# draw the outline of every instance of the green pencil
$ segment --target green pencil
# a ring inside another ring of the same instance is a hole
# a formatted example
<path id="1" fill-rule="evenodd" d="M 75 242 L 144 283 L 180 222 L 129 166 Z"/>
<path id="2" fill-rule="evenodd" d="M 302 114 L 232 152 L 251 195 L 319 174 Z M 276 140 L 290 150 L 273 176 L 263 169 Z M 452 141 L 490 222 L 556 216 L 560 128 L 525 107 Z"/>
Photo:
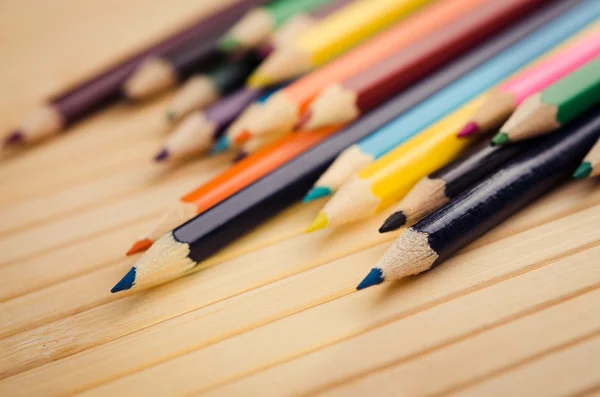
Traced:
<path id="1" fill-rule="evenodd" d="M 221 38 L 219 45 L 220 49 L 227 52 L 239 51 L 254 48 L 264 43 L 277 28 L 292 18 L 303 16 L 330 1 L 331 0 L 274 0 L 262 6 L 257 7 L 250 11 Z"/>
<path id="2" fill-rule="evenodd" d="M 492 140 L 492 144 L 501 145 L 510 142 L 518 141 L 549 133 L 568 123 L 585 111 L 600 103 L 600 57 L 598 57 L 558 81 L 544 90 L 527 98 L 517 109 Z"/>

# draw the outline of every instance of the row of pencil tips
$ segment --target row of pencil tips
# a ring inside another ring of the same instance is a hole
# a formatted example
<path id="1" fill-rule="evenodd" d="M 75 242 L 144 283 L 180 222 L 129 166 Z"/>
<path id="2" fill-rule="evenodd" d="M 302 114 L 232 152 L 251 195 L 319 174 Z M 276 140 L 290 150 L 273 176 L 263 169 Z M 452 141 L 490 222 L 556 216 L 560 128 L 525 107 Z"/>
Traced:
<path id="1" fill-rule="evenodd" d="M 54 135 L 119 97 L 135 104 L 181 86 L 162 112 L 170 133 L 155 155 L 155 161 L 168 164 L 236 149 L 235 164 L 182 196 L 146 234 L 129 248 L 128 255 L 145 252 L 111 292 L 148 288 L 201 269 L 204 260 L 280 211 L 302 199 L 307 202 L 330 197 L 307 230 L 332 229 L 393 209 L 379 231 L 392 232 L 408 226 L 358 289 L 429 270 L 570 176 L 581 178 L 598 174 L 599 146 L 593 147 L 600 133 L 600 2 L 594 0 L 389 0 L 239 0 L 210 17 L 199 20 L 74 87 L 55 96 L 25 118 L 4 140 L 8 148 Z"/>
<path id="2" fill-rule="evenodd" d="M 310 201 L 332 195 L 307 231 L 333 227 L 368 218 L 400 202 L 379 230 L 385 233 L 409 226 L 358 288 L 362 288 L 428 270 L 575 172 L 577 177 L 592 173 L 595 149 L 580 163 L 600 135 L 599 93 L 600 9 L 595 2 L 561 2 L 539 9 L 528 3 L 530 13 L 508 28 L 499 24 L 496 31 L 462 46 L 458 44 L 502 16 L 512 15 L 528 2 L 507 3 L 502 6 L 481 2 L 477 19 L 469 24 L 458 16 L 455 25 L 444 20 L 436 31 L 425 31 L 414 38 L 417 48 L 403 41 L 387 56 L 365 58 L 381 46 L 387 48 L 418 26 L 417 16 L 440 16 L 460 0 L 428 6 L 408 19 L 273 93 L 260 103 L 253 103 L 224 135 L 230 141 L 242 141 L 257 137 L 270 137 L 274 140 L 212 180 L 182 197 L 178 205 L 167 213 L 159 225 L 131 248 L 130 255 L 150 248 L 112 292 L 162 283 L 176 275 L 200 269 L 199 263 L 240 235 L 309 191 L 303 201 Z M 436 60 L 439 51 L 453 49 L 454 62 Z M 432 69 L 423 68 L 423 59 L 429 60 Z M 499 131 L 489 144 L 488 133 Z M 174 252 L 186 253 L 173 261 Z"/>

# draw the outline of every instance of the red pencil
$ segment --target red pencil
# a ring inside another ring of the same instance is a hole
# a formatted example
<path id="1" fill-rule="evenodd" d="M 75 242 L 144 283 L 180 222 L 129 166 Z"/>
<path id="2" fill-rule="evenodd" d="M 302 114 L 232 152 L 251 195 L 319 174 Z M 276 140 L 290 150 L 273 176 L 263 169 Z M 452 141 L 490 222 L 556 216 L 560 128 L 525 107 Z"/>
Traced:
<path id="1" fill-rule="evenodd" d="M 340 83 L 329 86 L 313 101 L 301 119 L 298 128 L 311 129 L 331 125 L 346 124 L 379 105 L 392 96 L 396 92 L 432 70 L 442 66 L 450 59 L 467 50 L 522 16 L 528 11 L 544 2 L 540 0 L 506 0 L 504 1 L 489 1 L 442 28 L 420 42 L 398 52 L 371 68 Z"/>

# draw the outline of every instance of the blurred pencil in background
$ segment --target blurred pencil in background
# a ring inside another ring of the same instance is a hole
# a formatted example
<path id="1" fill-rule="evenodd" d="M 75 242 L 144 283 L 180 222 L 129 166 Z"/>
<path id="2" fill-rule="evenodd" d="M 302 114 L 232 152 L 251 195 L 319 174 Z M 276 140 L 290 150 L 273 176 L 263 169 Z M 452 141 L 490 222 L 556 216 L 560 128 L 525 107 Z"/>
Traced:
<path id="1" fill-rule="evenodd" d="M 263 91 L 259 89 L 241 88 L 205 110 L 198 110 L 188 115 L 176 128 L 167 139 L 162 147 L 155 157 L 155 161 L 160 162 L 172 161 L 196 155 L 207 150 L 215 143 L 223 129 L 249 105 L 263 95 Z"/>
<path id="2" fill-rule="evenodd" d="M 260 61 L 260 57 L 256 53 L 252 52 L 236 60 L 225 60 L 219 63 L 205 73 L 193 75 L 182 87 L 173 99 L 167 106 L 166 113 L 166 119 L 173 124 L 194 110 L 201 109 L 241 86 Z"/>
<path id="3" fill-rule="evenodd" d="M 437 36 L 436 32 L 464 17 L 473 11 L 488 4 L 490 0 L 450 0 L 433 3 L 397 23 L 391 28 L 338 58 L 301 78 L 275 95 L 261 110 L 245 120 L 242 137 L 235 134 L 241 130 L 226 132 L 231 142 L 239 144 L 243 143 L 243 137 L 270 135 L 279 135 L 289 132 L 301 121 L 300 117 L 304 109 L 317 94 L 330 85 L 369 71 L 379 62 L 412 46 L 416 48 L 430 36 Z M 418 58 L 418 54 L 414 54 L 411 59 Z"/>
<path id="4" fill-rule="evenodd" d="M 28 142 L 33 142 L 53 135 L 63 130 L 73 123 L 120 97 L 122 84 L 135 69 L 149 56 L 160 56 L 190 43 L 204 40 L 208 31 L 215 29 L 219 26 L 224 26 L 223 30 L 252 7 L 263 2 L 260 0 L 242 0 L 227 7 L 213 15 L 195 22 L 160 41 L 140 51 L 103 71 L 52 97 L 38 108 L 29 113 L 22 119 L 17 128 L 5 138 L 5 144 L 11 145 Z"/>
<path id="5" fill-rule="evenodd" d="M 253 9 L 247 13 L 219 39 L 218 47 L 224 52 L 243 51 L 256 48 L 267 41 L 272 34 L 281 26 L 291 19 L 304 16 L 307 18 L 310 12 L 330 2 L 332 0 L 305 0 L 301 1 L 293 0 L 274 0 Z"/>
<path id="6" fill-rule="evenodd" d="M 356 0 L 335 13 L 322 20 L 315 26 L 300 35 L 294 44 L 281 49 L 271 54 L 249 79 L 248 84 L 252 87 L 261 87 L 273 85 L 294 78 L 323 64 L 364 40 L 389 26 L 397 20 L 404 17 L 433 0 Z"/>
<path id="7" fill-rule="evenodd" d="M 224 58 L 224 54 L 218 49 L 218 40 L 224 33 L 228 29 L 238 20 L 240 16 L 252 7 L 265 2 L 258 0 L 240 0 L 235 6 L 239 8 L 244 5 L 239 12 L 228 12 L 218 21 L 205 29 L 202 36 L 161 54 L 150 58 L 141 63 L 123 84 L 123 92 L 130 100 L 143 100 L 163 92 L 175 86 L 194 73 L 199 72 L 204 68 L 209 67 Z"/>

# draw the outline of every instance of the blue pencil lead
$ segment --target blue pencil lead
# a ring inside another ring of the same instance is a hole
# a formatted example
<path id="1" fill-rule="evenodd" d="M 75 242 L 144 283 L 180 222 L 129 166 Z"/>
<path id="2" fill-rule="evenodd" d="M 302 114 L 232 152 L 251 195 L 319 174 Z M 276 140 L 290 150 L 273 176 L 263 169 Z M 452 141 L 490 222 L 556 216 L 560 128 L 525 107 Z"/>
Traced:
<path id="1" fill-rule="evenodd" d="M 383 283 L 384 281 L 383 274 L 380 268 L 373 268 L 370 272 L 357 287 L 356 289 L 359 290 L 366 288 Z"/>
<path id="2" fill-rule="evenodd" d="M 211 154 L 216 154 L 221 153 L 227 151 L 230 146 L 229 140 L 227 136 L 222 136 L 213 146 L 211 150 Z"/>
<path id="3" fill-rule="evenodd" d="M 136 268 L 134 265 L 128 272 L 111 290 L 111 293 L 114 293 L 122 291 L 131 289 L 134 284 L 135 284 L 136 274 Z"/>
<path id="4" fill-rule="evenodd" d="M 327 196 L 332 194 L 332 190 L 331 189 L 327 187 L 318 186 L 313 188 L 305 195 L 305 196 L 302 201 L 305 203 L 315 200 L 319 198 Z"/>

